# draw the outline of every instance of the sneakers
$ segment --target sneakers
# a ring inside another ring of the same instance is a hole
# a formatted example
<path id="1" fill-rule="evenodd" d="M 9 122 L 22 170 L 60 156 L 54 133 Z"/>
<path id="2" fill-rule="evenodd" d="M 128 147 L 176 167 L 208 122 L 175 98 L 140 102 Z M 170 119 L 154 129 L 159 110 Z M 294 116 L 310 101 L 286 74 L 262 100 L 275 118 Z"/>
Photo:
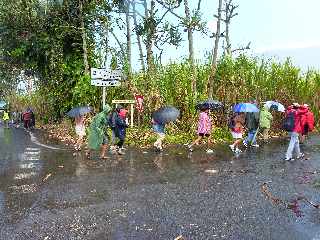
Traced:
<path id="1" fill-rule="evenodd" d="M 258 148 L 260 146 L 257 144 L 253 144 L 250 146 Z"/>
<path id="2" fill-rule="evenodd" d="M 243 151 L 238 148 L 236 148 L 234 152 L 237 154 L 241 153 Z"/>
<path id="3" fill-rule="evenodd" d="M 243 142 L 244 147 L 248 148 L 246 147 L 248 147 L 248 143 L 244 141 Z"/>
<path id="4" fill-rule="evenodd" d="M 124 155 L 126 153 L 121 149 L 120 149 L 116 152 L 120 155 Z"/>
<path id="5" fill-rule="evenodd" d="M 306 156 L 302 153 L 301 152 L 297 158 L 298 159 L 302 159 Z"/>
<path id="6" fill-rule="evenodd" d="M 230 148 L 233 153 L 235 150 L 235 146 L 233 145 L 229 145 Z"/>
<path id="7" fill-rule="evenodd" d="M 207 149 L 206 153 L 211 154 L 214 152 L 212 149 Z"/>
<path id="8" fill-rule="evenodd" d="M 191 143 L 189 146 L 188 144 L 188 148 L 191 153 L 193 150 Z"/>
<path id="9" fill-rule="evenodd" d="M 302 153 L 300 153 L 299 156 L 296 157 L 296 159 L 302 159 L 306 156 Z M 291 157 L 292 158 L 286 158 L 283 160 L 288 161 L 294 161 L 295 159 Z"/>

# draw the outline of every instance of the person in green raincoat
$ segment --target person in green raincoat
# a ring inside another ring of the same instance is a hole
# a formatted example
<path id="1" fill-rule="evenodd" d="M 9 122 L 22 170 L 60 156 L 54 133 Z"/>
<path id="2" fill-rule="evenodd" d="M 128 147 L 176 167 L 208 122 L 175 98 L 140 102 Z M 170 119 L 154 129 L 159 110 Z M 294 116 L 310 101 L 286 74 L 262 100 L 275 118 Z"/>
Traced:
<path id="1" fill-rule="evenodd" d="M 271 122 L 273 118 L 272 114 L 270 113 L 268 108 L 265 106 L 261 109 L 260 114 L 260 119 L 259 126 L 261 130 L 263 136 L 263 140 L 266 142 L 268 140 L 269 136 L 269 131 L 271 126 Z"/>
<path id="2" fill-rule="evenodd" d="M 88 158 L 91 158 L 91 153 L 90 155 L 91 150 L 98 150 L 100 147 L 100 158 L 106 158 L 105 154 L 108 146 L 108 137 L 106 131 L 107 131 L 108 123 L 107 118 L 108 120 L 108 115 L 111 110 L 110 106 L 108 105 L 107 104 L 103 111 L 97 114 L 93 119 L 89 127 L 88 144 L 89 151 L 86 153 Z"/>

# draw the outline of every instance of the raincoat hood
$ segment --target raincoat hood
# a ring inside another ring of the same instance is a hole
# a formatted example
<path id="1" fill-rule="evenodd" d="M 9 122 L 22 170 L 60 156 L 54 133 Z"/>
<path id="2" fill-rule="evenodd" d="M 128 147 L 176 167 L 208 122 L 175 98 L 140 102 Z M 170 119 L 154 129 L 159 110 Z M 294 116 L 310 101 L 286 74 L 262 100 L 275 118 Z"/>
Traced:
<path id="1" fill-rule="evenodd" d="M 107 103 L 102 112 L 102 113 L 107 114 L 111 111 L 111 108 Z"/>

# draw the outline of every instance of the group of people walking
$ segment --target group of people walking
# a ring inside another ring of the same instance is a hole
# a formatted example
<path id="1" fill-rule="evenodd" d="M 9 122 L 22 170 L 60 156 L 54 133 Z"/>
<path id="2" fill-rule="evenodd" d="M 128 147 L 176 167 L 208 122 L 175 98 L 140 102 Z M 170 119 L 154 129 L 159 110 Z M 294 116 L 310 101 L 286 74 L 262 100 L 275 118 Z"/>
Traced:
<path id="1" fill-rule="evenodd" d="M 89 127 L 88 136 L 88 150 L 86 154 L 88 158 L 91 158 L 91 154 L 92 150 L 100 150 L 100 158 L 106 158 L 106 152 L 108 148 L 109 143 L 111 145 L 110 149 L 116 152 L 121 155 L 124 154 L 123 147 L 126 135 L 126 128 L 128 127 L 128 123 L 126 117 L 128 111 L 120 105 L 112 110 L 107 104 L 103 111 L 97 114 L 92 120 Z M 75 150 L 80 150 L 83 142 L 83 138 L 86 134 L 84 117 L 83 115 L 75 118 L 75 131 L 78 136 L 78 140 L 75 146 Z M 109 142 L 108 129 L 108 127 L 111 131 L 111 138 Z M 118 142 L 115 140 L 118 139 Z"/>
<path id="2" fill-rule="evenodd" d="M 10 112 L 6 110 L 4 110 L 2 115 L 2 119 L 4 123 L 5 127 L 9 128 L 9 122 L 16 125 L 16 127 L 19 127 L 21 123 L 22 123 L 25 129 L 31 129 L 35 127 L 35 116 L 31 108 L 29 106 L 25 111 L 21 112 Z"/>
<path id="3" fill-rule="evenodd" d="M 295 159 L 292 157 L 301 158 L 305 155 L 300 150 L 300 141 L 304 141 L 308 133 L 314 129 L 314 116 L 308 105 L 295 103 L 285 109 L 284 106 L 276 102 L 270 101 L 264 103 L 260 110 L 258 107 L 259 103 L 253 100 L 249 103 L 244 103 L 235 105 L 229 118 L 228 125 L 234 142 L 229 146 L 232 152 L 239 154 L 242 152 L 241 147 L 259 147 L 257 140 L 258 133 L 261 133 L 263 142 L 267 142 L 269 138 L 269 132 L 273 118 L 273 112 L 278 111 L 283 112 L 283 124 L 282 128 L 289 133 L 290 138 L 290 142 L 284 159 L 288 161 Z M 89 126 L 88 133 L 88 150 L 86 154 L 90 159 L 92 150 L 100 150 L 100 158 L 106 158 L 106 153 L 109 145 L 110 150 L 121 155 L 124 154 L 124 144 L 126 136 L 126 128 L 128 127 L 127 110 L 123 107 L 118 105 L 113 109 L 107 104 L 103 111 L 94 116 Z M 195 146 L 200 145 L 203 140 L 207 138 L 207 153 L 214 152 L 210 148 L 212 142 L 211 138 L 213 129 L 212 119 L 210 115 L 213 110 L 209 104 L 203 104 L 199 106 L 200 113 L 197 128 L 197 137 L 192 143 L 187 144 L 189 151 L 193 151 Z M 160 118 L 160 115 L 152 114 L 152 126 L 153 130 L 157 135 L 157 139 L 154 143 L 154 146 L 158 152 L 163 150 L 162 144 L 165 138 L 165 127 L 167 122 Z M 75 144 L 75 150 L 81 150 L 86 132 L 86 121 L 85 114 L 80 114 L 75 116 L 75 131 L 78 137 L 77 141 Z M 18 116 L 14 116 L 18 124 L 22 119 L 25 129 L 33 128 L 35 120 L 34 114 L 30 107 Z M 4 111 L 2 118 L 6 126 L 10 118 L 8 112 Z M 176 119 L 180 114 L 179 110 L 173 108 L 176 112 L 174 116 L 171 120 Z M 217 105 L 219 108 L 223 105 Z"/>
<path id="4" fill-rule="evenodd" d="M 233 139 L 233 143 L 229 147 L 236 155 L 242 152 L 240 145 L 242 145 L 246 148 L 250 146 L 253 147 L 259 147 L 257 140 L 257 135 L 260 131 L 262 138 L 265 143 L 269 140 L 269 132 L 273 118 L 272 111 L 278 109 L 271 106 L 263 105 L 262 109 L 258 111 L 239 112 L 233 113 L 229 120 L 228 126 L 230 130 Z M 283 109 L 283 124 L 282 128 L 289 133 L 290 138 L 290 142 L 284 159 L 287 161 L 293 160 L 293 154 L 295 153 L 296 158 L 303 158 L 304 154 L 300 150 L 299 142 L 304 140 L 308 133 L 314 129 L 314 116 L 308 105 L 306 104 L 301 105 L 296 102 L 285 110 Z M 211 119 L 209 113 L 209 109 L 202 109 L 199 118 L 197 132 L 198 136 L 196 140 L 188 146 L 190 151 L 193 151 L 193 147 L 199 144 L 204 137 L 208 137 L 208 146 L 211 144 L 210 135 L 212 130 L 211 126 L 212 126 Z M 258 104 L 255 100 L 250 103 L 258 107 Z M 208 148 L 207 152 L 209 153 L 213 151 Z M 244 136 L 245 132 L 247 133 L 245 138 Z"/>
<path id="5" fill-rule="evenodd" d="M 106 152 L 110 144 L 110 150 L 120 154 L 124 154 L 123 147 L 126 136 L 126 129 L 128 125 L 126 117 L 127 110 L 119 105 L 113 110 L 107 105 L 104 110 L 93 118 L 89 128 L 87 157 L 91 157 L 91 151 L 100 149 L 100 158 L 106 158 Z M 273 118 L 273 111 L 279 111 L 276 106 L 264 104 L 259 111 L 257 101 L 251 101 L 249 104 L 256 106 L 253 111 L 246 111 L 234 112 L 229 118 L 228 126 L 234 142 L 228 147 L 236 154 L 240 154 L 242 146 L 246 148 L 249 147 L 259 147 L 257 140 L 258 133 L 261 133 L 263 142 L 266 143 L 269 138 L 269 132 Z M 314 129 L 314 117 L 308 105 L 300 105 L 295 103 L 284 110 L 280 109 L 283 114 L 283 129 L 289 132 L 290 137 L 290 141 L 285 158 L 288 161 L 293 159 L 293 153 L 298 159 L 304 156 L 299 147 L 299 140 L 304 141 L 306 135 Z M 212 119 L 210 115 L 211 111 L 209 107 L 202 107 L 200 110 L 199 119 L 197 127 L 197 137 L 193 142 L 188 145 L 188 150 L 193 151 L 195 146 L 200 145 L 205 138 L 208 144 L 207 153 L 214 152 L 210 148 L 212 142 L 211 138 L 212 128 Z M 152 127 L 157 136 L 154 146 L 158 151 L 162 151 L 163 147 L 162 144 L 165 137 L 165 129 L 166 123 L 162 122 L 152 117 Z M 75 148 L 79 151 L 83 141 L 85 130 L 83 116 L 79 116 L 76 120 L 76 132 L 79 137 Z M 110 128 L 111 136 L 109 137 L 107 133 Z"/>

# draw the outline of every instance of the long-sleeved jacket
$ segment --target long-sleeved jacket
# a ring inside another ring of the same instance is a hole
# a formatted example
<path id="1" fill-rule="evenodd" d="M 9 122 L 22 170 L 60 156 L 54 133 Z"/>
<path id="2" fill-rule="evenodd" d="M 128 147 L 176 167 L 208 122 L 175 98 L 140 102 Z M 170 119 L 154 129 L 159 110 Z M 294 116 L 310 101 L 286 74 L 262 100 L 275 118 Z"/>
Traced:
<path id="1" fill-rule="evenodd" d="M 269 129 L 271 125 L 271 122 L 273 118 L 272 114 L 270 113 L 266 107 L 263 107 L 261 111 L 260 112 L 260 119 L 259 126 L 262 128 L 267 128 Z"/>

